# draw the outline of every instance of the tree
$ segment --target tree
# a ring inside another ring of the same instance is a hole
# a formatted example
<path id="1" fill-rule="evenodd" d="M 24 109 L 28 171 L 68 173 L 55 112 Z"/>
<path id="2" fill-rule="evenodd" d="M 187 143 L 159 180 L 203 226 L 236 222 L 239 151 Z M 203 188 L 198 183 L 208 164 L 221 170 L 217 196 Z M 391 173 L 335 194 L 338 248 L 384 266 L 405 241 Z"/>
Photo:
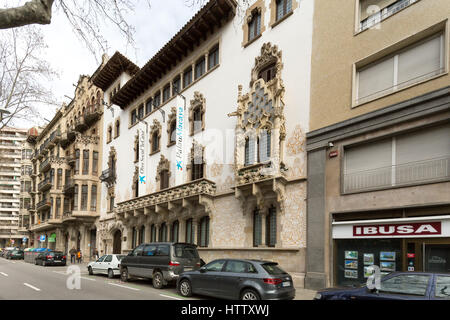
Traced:
<path id="1" fill-rule="evenodd" d="M 129 0 L 30 0 L 21 6 L 13 7 L 7 7 L 0 10 L 0 29 L 9 29 L 34 24 L 46 25 L 51 23 L 53 13 L 63 14 L 67 19 L 74 31 L 92 53 L 97 54 L 99 49 L 103 54 L 107 48 L 107 42 L 102 35 L 100 25 L 105 22 L 110 23 L 117 27 L 120 33 L 125 39 L 127 43 L 134 46 L 134 41 L 133 37 L 135 30 L 125 19 L 126 14 L 134 10 L 134 0 Z M 149 6 L 149 0 L 146 0 Z"/>
<path id="2" fill-rule="evenodd" d="M 50 78 L 58 75 L 50 68 L 50 64 L 44 59 L 43 51 L 46 47 L 42 34 L 38 29 L 33 26 L 26 26 L 22 28 L 3 31 L 0 40 L 0 109 L 6 110 L 10 113 L 0 117 L 0 130 L 17 119 L 34 119 L 38 120 L 40 116 L 37 105 L 56 105 L 51 92 L 43 84 L 47 82 Z"/>

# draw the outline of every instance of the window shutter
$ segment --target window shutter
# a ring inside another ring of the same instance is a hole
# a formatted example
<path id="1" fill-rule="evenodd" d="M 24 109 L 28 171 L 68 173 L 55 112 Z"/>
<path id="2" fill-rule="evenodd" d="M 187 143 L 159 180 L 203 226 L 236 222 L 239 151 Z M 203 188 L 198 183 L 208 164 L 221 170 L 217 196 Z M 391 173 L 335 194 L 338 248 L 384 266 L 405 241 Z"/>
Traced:
<path id="1" fill-rule="evenodd" d="M 353 147 L 345 150 L 345 173 L 352 173 L 387 167 L 392 165 L 392 139 L 386 139 L 381 141 L 375 142 L 369 144 Z"/>
<path id="2" fill-rule="evenodd" d="M 364 98 L 372 98 L 379 94 L 384 94 L 388 89 L 392 89 L 394 82 L 394 57 L 390 58 L 372 65 L 358 72 L 359 77 L 358 88 L 358 99 L 360 102 L 364 100 Z"/>

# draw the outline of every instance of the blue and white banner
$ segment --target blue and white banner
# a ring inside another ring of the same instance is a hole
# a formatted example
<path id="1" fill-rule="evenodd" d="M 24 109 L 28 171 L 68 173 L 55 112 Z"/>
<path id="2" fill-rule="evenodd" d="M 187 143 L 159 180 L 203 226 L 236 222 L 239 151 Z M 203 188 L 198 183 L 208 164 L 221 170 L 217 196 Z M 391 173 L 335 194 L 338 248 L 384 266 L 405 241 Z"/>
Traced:
<path id="1" fill-rule="evenodd" d="M 185 134 L 186 122 L 186 117 L 184 107 L 184 100 L 179 96 L 177 96 L 176 101 L 176 149 L 175 162 L 176 166 L 175 173 L 175 184 L 179 185 L 184 183 L 184 171 L 186 170 L 185 155 L 186 157 L 185 147 L 186 139 Z"/>
<path id="2" fill-rule="evenodd" d="M 146 129 L 138 129 L 139 139 L 139 185 L 145 185 L 146 183 L 146 145 L 145 141 L 146 133 Z M 141 190 L 145 190 L 145 187 L 144 189 Z"/>

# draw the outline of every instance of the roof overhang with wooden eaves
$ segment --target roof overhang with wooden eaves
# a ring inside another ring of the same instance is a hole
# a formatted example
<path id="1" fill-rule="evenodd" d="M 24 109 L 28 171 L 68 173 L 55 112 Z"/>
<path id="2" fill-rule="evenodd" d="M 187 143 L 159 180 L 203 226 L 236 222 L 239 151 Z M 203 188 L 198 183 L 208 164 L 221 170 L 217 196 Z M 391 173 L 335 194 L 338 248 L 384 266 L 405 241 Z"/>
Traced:
<path id="1" fill-rule="evenodd" d="M 119 106 L 124 109 L 134 100 L 146 91 L 150 87 L 159 80 L 174 67 L 185 57 L 197 47 L 211 35 L 216 27 L 220 28 L 227 22 L 235 16 L 237 4 L 236 0 L 210 0 L 163 48 L 159 50 L 154 57 L 150 59 L 132 79 L 115 94 L 111 102 Z"/>

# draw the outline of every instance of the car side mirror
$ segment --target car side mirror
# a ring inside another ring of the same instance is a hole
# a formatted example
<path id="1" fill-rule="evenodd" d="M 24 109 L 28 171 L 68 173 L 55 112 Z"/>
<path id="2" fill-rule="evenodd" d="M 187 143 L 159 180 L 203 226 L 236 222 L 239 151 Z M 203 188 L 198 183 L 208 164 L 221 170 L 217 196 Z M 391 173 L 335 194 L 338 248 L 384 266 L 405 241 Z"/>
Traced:
<path id="1" fill-rule="evenodd" d="M 207 271 L 208 270 L 204 267 L 202 267 L 198 270 L 202 273 L 206 273 Z"/>
<path id="2" fill-rule="evenodd" d="M 379 292 L 377 288 L 370 288 L 372 289 L 367 288 L 368 291 L 373 294 L 378 294 Z"/>

